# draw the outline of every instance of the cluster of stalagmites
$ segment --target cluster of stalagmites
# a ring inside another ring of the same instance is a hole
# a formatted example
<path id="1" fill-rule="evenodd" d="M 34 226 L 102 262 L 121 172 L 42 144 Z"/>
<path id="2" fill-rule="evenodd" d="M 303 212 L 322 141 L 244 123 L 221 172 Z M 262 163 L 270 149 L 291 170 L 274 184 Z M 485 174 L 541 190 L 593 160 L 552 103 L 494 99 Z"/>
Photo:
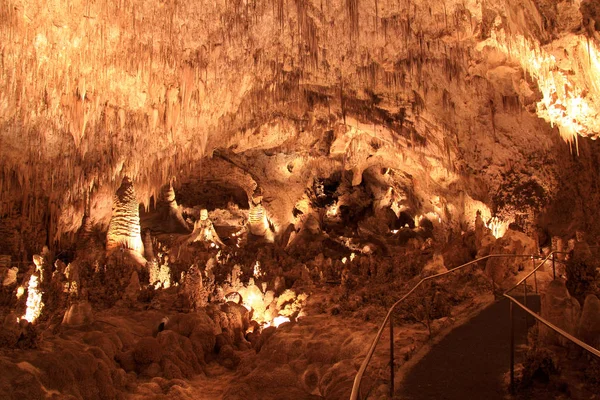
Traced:
<path id="1" fill-rule="evenodd" d="M 162 321 L 156 312 L 147 314 L 134 311 L 143 301 L 143 286 L 136 271 L 129 266 L 130 280 L 117 294 L 134 308 L 128 312 L 128 317 L 115 317 L 109 312 L 103 312 L 101 305 L 83 300 L 86 296 L 93 297 L 92 290 L 110 291 L 112 286 L 106 281 L 112 278 L 107 272 L 124 266 L 111 263 L 109 258 L 105 267 L 97 264 L 87 265 L 82 261 L 66 266 L 58 259 L 53 269 L 45 257 L 38 256 L 27 274 L 9 285 L 13 299 L 17 284 L 28 282 L 33 275 L 37 278 L 46 306 L 36 324 L 17 324 L 17 315 L 24 314 L 23 307 L 28 294 L 27 288 L 16 306 L 18 312 L 11 314 L 5 323 L 1 338 L 3 347 L 34 348 L 39 338 L 35 325 L 45 327 L 51 322 L 52 331 L 44 334 L 44 348 L 59 348 L 65 357 L 58 357 L 51 351 L 34 352 L 28 360 L 36 369 L 34 377 L 32 370 L 21 371 L 18 375 L 6 372 L 0 379 L 0 389 L 12 399 L 17 387 L 23 398 L 39 398 L 47 387 L 62 394 L 92 399 L 117 398 L 120 391 L 147 395 L 151 392 L 137 378 L 152 379 L 173 386 L 177 380 L 191 378 L 205 370 L 206 362 L 215 361 L 228 368 L 235 368 L 240 362 L 239 352 L 253 349 L 258 352 L 276 328 L 260 329 L 257 323 L 251 321 L 251 313 L 241 303 L 228 301 L 208 304 L 208 293 L 201 288 L 208 286 L 214 289 L 214 276 L 210 272 L 217 264 L 213 257 L 203 269 L 193 266 L 182 278 L 179 295 L 188 302 L 181 307 L 195 312 L 183 314 L 164 310 Z M 90 280 L 84 283 L 86 295 L 77 289 L 81 282 L 76 278 L 77 264 L 82 268 L 92 268 Z M 3 358 L 0 363 L 3 370 L 18 370 L 16 364 L 21 361 L 16 354 L 14 358 Z M 129 329 L 144 320 L 143 326 L 154 325 L 154 332 L 141 329 Z M 278 292 L 284 289 L 281 279 L 275 279 Z M 57 378 L 51 371 L 58 370 L 69 372 Z M 17 380 L 30 382 L 26 385 L 16 384 Z M 212 284 L 203 283 L 203 275 Z M 164 307 L 172 310 L 173 303 Z M 85 376 L 83 381 L 74 377 Z"/>
<path id="2" fill-rule="evenodd" d="M 248 312 L 243 306 L 232 303 L 210 306 L 205 310 L 192 313 L 165 313 L 163 318 L 151 317 L 132 311 L 128 317 L 114 317 L 109 314 L 95 313 L 87 302 L 73 304 L 66 313 L 63 322 L 55 327 L 53 332 L 44 333 L 44 349 L 31 353 L 26 362 L 34 367 L 21 370 L 17 365 L 21 360 L 16 353 L 1 359 L 0 363 L 3 373 L 0 379 L 0 389 L 7 398 L 44 398 L 44 392 L 49 389 L 66 396 L 89 399 L 116 399 L 126 392 L 149 396 L 151 390 L 144 388 L 141 380 L 153 379 L 170 387 L 182 384 L 181 379 L 190 379 L 204 371 L 207 362 L 216 361 L 228 368 L 234 368 L 240 361 L 237 351 L 259 346 L 258 342 L 260 335 L 256 334 L 256 345 L 252 345 L 243 337 L 249 326 Z M 27 347 L 32 347 L 39 338 L 32 324 L 20 326 L 13 322 L 10 332 L 5 322 L 2 337 L 3 342 L 11 335 L 17 337 L 21 348 L 29 340 Z M 139 329 L 140 321 L 154 326 L 154 333 L 147 329 Z"/>
<path id="3" fill-rule="evenodd" d="M 137 377 L 150 378 L 162 383 L 165 394 L 175 384 L 166 380 L 189 379 L 205 370 L 206 363 L 215 360 L 227 368 L 235 368 L 240 362 L 239 351 L 268 349 L 263 353 L 264 359 L 279 360 L 280 346 L 290 346 L 280 336 L 267 343 L 276 330 L 272 327 L 261 329 L 256 321 L 259 312 L 266 323 L 287 308 L 292 321 L 298 316 L 301 308 L 291 287 L 314 288 L 318 285 L 340 285 L 337 305 L 323 304 L 320 311 L 327 314 L 351 313 L 366 320 L 373 318 L 372 310 L 363 306 L 370 304 L 387 307 L 416 279 L 454 267 L 489 254 L 538 253 L 539 245 L 524 233 L 510 229 L 498 240 L 478 217 L 474 230 L 449 238 L 439 254 L 434 246 L 435 235 L 433 224 L 423 224 L 417 229 L 404 221 L 399 227 L 399 216 L 379 213 L 357 224 L 357 232 L 367 239 L 355 245 L 350 238 L 336 240 L 325 232 L 326 218 L 341 219 L 336 215 L 319 219 L 311 214 L 306 215 L 288 242 L 280 246 L 236 250 L 235 246 L 211 249 L 194 246 L 194 239 L 209 240 L 205 232 L 217 236 L 205 209 L 201 211 L 193 232 L 168 246 L 159 243 L 147 229 L 141 234 L 138 204 L 131 179 L 125 178 L 114 198 L 113 213 L 108 230 L 106 248 L 109 257 L 94 260 L 79 253 L 81 259 L 67 265 L 57 260 L 53 269 L 41 256 L 27 273 L 19 275 L 6 257 L 0 257 L 0 277 L 16 313 L 10 315 L 2 339 L 4 346 L 32 347 L 37 335 L 31 324 L 17 324 L 17 318 L 29 321 L 31 316 L 52 321 L 54 331 L 62 334 L 45 339 L 72 356 L 62 360 L 54 360 L 54 353 L 38 352 L 30 362 L 41 371 L 34 377 L 30 371 L 20 371 L 32 382 L 23 393 L 24 398 L 35 398 L 47 388 L 77 397 L 100 398 L 99 392 L 113 399 L 121 390 L 149 396 L 136 382 Z M 541 286 L 549 285 L 542 304 L 542 314 L 552 322 L 596 346 L 600 345 L 600 303 L 594 283 L 597 279 L 596 265 L 582 240 L 572 242 L 573 255 L 559 275 L 565 275 L 569 280 L 549 282 L 549 271 L 538 275 Z M 510 286 L 518 272 L 531 268 L 531 259 L 491 260 L 485 264 L 485 273 L 500 288 Z M 313 380 L 324 381 L 322 374 L 331 369 L 321 361 L 320 344 L 313 341 L 303 347 L 305 353 L 288 356 L 308 359 L 310 363 L 300 380 L 308 391 L 321 390 Z M 430 305 L 427 318 L 441 320 L 450 315 L 449 302 L 457 298 L 441 285 L 422 297 Z M 188 226 L 176 201 L 172 185 L 166 185 L 158 208 L 162 221 L 173 221 L 175 230 Z M 248 225 L 250 235 L 261 236 L 271 229 L 261 196 L 253 196 Z M 136 311 L 144 307 L 163 311 L 146 316 L 133 310 L 129 321 L 92 311 L 92 305 L 112 296 L 108 305 L 125 305 Z M 125 327 L 138 317 L 154 327 L 155 332 L 135 333 Z M 475 270 L 469 277 L 468 285 L 489 288 L 483 272 Z M 147 264 L 129 263 L 118 249 L 130 250 L 144 257 Z M 82 231 L 82 243 L 88 243 L 91 230 L 89 214 L 86 210 Z M 70 371 L 65 378 L 54 382 L 48 365 Z M 0 379 L 0 390 L 8 391 L 18 377 L 8 374 Z M 550 332 L 541 331 L 539 336 L 547 343 L 561 342 Z M 16 360 L 2 360 L 0 364 L 4 369 L 15 368 Z M 426 317 L 404 310 L 406 319 L 415 320 Z M 92 376 L 88 381 L 79 382 L 75 376 Z M 46 308 L 28 311 L 29 304 Z M 339 354 L 332 354 L 327 360 L 338 360 Z M 20 298 L 14 295 L 23 286 Z M 261 271 L 260 265 L 273 267 Z"/>
<path id="4" fill-rule="evenodd" d="M 593 347 L 600 348 L 600 299 L 600 264 L 592 254 L 591 250 L 584 238 L 582 232 L 578 232 L 576 238 L 571 241 L 569 255 L 566 259 L 561 255 L 556 263 L 558 279 L 551 281 L 542 295 L 541 315 L 555 325 Z M 567 346 L 570 341 L 545 327 L 540 327 L 539 340 L 546 345 L 558 345 Z"/>
<path id="5" fill-rule="evenodd" d="M 537 285 L 541 293 L 541 317 L 571 336 L 596 349 L 600 349 L 600 265 L 578 231 L 576 238 L 569 240 L 569 255 L 557 254 L 557 260 L 553 263 L 556 268 L 556 279 L 540 279 L 539 271 Z M 570 398 L 589 398 L 592 393 L 597 392 L 599 364 L 597 359 L 562 335 L 540 323 L 531 328 L 528 336 L 529 346 L 516 380 L 522 390 L 535 390 L 539 381 L 544 381 L 544 391 L 556 391 L 570 393 Z M 548 262 L 545 267 L 547 273 L 553 274 Z M 563 240 L 552 240 L 554 244 Z"/>
<path id="6" fill-rule="evenodd" d="M 53 266 L 50 262 L 52 257 L 47 248 L 41 254 L 33 256 L 33 262 L 23 267 L 0 268 L 0 275 L 2 282 L 0 289 L 0 303 L 12 311 L 4 319 L 3 329 L 0 335 L 0 346 L 4 347 L 31 348 L 36 346 L 37 334 L 34 324 L 42 323 L 69 323 L 69 312 L 65 313 L 70 303 L 73 307 L 78 301 L 80 283 L 78 274 L 75 266 L 66 266 L 61 260 L 56 260 Z M 10 267 L 10 258 L 3 257 L 4 263 Z"/>

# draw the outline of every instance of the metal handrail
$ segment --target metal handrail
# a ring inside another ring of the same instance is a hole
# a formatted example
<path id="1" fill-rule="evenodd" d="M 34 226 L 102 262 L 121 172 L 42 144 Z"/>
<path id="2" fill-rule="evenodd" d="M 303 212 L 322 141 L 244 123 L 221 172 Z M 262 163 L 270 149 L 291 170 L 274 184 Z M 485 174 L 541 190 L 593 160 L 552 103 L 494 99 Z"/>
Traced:
<path id="1" fill-rule="evenodd" d="M 553 251 L 541 261 L 539 265 L 536 267 L 528 274 L 519 281 L 519 282 L 509 289 L 505 291 L 505 293 L 509 293 L 520 285 L 533 275 L 535 275 L 539 268 L 540 269 L 545 264 L 548 259 L 552 257 L 553 265 L 553 273 L 555 278 L 555 259 L 554 255 L 557 254 L 567 254 L 570 252 Z"/>
<path id="2" fill-rule="evenodd" d="M 554 325 L 550 322 L 541 317 L 536 313 L 526 307 L 517 300 L 511 296 L 506 293 L 504 296 L 519 306 L 523 310 L 548 327 L 594 355 L 600 358 L 600 350 L 595 348 L 576 338 L 560 328 Z"/>
<path id="3" fill-rule="evenodd" d="M 510 388 L 512 393 L 514 393 L 515 382 L 514 373 L 514 358 L 515 352 L 514 329 L 514 320 L 513 303 L 517 305 L 527 313 L 546 326 L 595 356 L 600 358 L 600 351 L 576 338 L 565 331 L 554 325 L 527 307 L 527 287 L 526 280 L 537 272 L 546 262 L 552 256 L 553 279 L 556 279 L 555 262 L 555 254 L 568 254 L 569 252 L 552 251 L 547 257 L 543 259 L 541 263 L 515 285 L 506 291 L 503 296 L 509 299 L 510 303 L 509 316 L 511 321 L 510 328 L 510 346 L 511 350 L 510 357 Z M 524 285 L 524 305 L 513 297 L 508 294 L 522 284 Z M 537 280 L 536 282 L 536 292 L 537 290 Z"/>
<path id="4" fill-rule="evenodd" d="M 390 321 L 390 330 L 393 341 L 393 325 L 391 322 L 391 316 L 396 307 L 401 303 L 426 281 L 434 279 L 462 269 L 484 260 L 492 258 L 507 257 L 539 258 L 539 255 L 527 254 L 491 254 L 469 262 L 447 271 L 426 277 L 422 279 L 406 294 L 391 306 L 374 339 L 360 368 L 355 377 L 350 398 L 352 400 L 357 400 L 362 379 L 365 372 L 377 346 L 388 321 Z M 390 391 L 393 395 L 393 382 L 394 372 L 393 361 L 391 364 L 391 378 Z"/>

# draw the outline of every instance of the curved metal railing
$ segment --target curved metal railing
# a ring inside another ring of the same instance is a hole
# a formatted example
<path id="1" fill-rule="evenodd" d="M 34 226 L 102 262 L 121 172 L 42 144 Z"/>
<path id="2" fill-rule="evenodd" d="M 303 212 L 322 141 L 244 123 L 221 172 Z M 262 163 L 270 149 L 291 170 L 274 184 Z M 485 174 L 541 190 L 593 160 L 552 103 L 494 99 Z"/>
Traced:
<path id="1" fill-rule="evenodd" d="M 391 359 L 390 365 L 391 371 L 390 394 L 392 398 L 394 390 L 393 337 L 393 323 L 391 316 L 396 307 L 400 304 L 414 292 L 418 288 L 427 281 L 432 280 L 465 268 L 487 259 L 503 257 L 522 258 L 539 258 L 539 255 L 527 254 L 492 254 L 469 262 L 447 271 L 438 274 L 432 275 L 422 279 L 406 294 L 391 306 L 374 339 L 360 368 L 355 377 L 353 385 L 350 399 L 354 400 L 358 399 L 362 379 L 365 372 L 384 331 L 386 324 L 390 321 L 390 339 L 392 344 L 390 353 Z"/>
<path id="2" fill-rule="evenodd" d="M 552 258 L 553 279 L 556 279 L 556 261 L 555 254 L 569 254 L 569 252 L 557 251 L 553 251 L 546 256 L 539 264 L 532 269 L 533 270 L 520 280 L 513 286 L 504 292 L 503 296 L 509 293 L 521 285 L 523 285 L 524 291 L 524 306 L 527 307 L 527 298 L 528 292 L 527 279 L 533 275 L 534 280 L 535 284 L 535 288 L 536 294 L 538 291 L 537 286 L 537 271 L 544 266 L 549 259 Z"/>
<path id="3" fill-rule="evenodd" d="M 541 261 L 539 265 L 512 287 L 502 295 L 510 301 L 510 308 L 509 315 L 511 320 L 510 327 L 510 345 L 511 349 L 510 360 L 510 386 L 511 392 L 514 392 L 515 383 L 514 374 L 514 360 L 515 350 L 514 327 L 514 318 L 513 303 L 515 304 L 538 321 L 575 344 L 587 351 L 593 355 L 600 358 L 600 350 L 597 349 L 583 342 L 545 319 L 527 307 L 527 279 L 533 275 L 535 280 L 536 272 L 552 257 L 553 279 L 556 279 L 555 258 L 555 254 L 568 254 L 568 252 L 562 252 L 554 251 Z M 520 302 L 509 294 L 509 293 L 521 285 L 524 285 L 524 303 Z M 537 279 L 536 281 L 536 292 L 537 290 Z"/>
<path id="4" fill-rule="evenodd" d="M 539 269 L 544 266 L 546 262 L 550 259 L 552 259 L 553 279 L 556 279 L 555 260 L 555 254 L 569 254 L 569 252 L 553 251 L 544 258 L 542 260 L 537 266 L 532 269 L 533 270 L 520 280 L 512 287 L 505 291 L 505 294 L 510 292 L 515 289 L 520 285 L 526 283 L 527 279 L 533 275 L 534 277 Z"/>

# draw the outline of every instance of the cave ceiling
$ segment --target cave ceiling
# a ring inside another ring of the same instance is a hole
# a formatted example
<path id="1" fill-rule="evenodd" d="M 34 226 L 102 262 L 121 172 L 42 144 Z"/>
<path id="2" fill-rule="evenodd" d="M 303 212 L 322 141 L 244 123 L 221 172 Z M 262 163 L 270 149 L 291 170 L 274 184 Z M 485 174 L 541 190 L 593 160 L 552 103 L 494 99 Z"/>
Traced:
<path id="1" fill-rule="evenodd" d="M 555 192 L 558 160 L 579 151 L 580 142 L 600 136 L 600 7 L 594 0 L 328 0 L 312 0 L 74 1 L 4 0 L 0 6 L 0 199 L 3 215 L 17 208 L 25 216 L 47 215 L 56 233 L 78 229 L 86 193 L 92 194 L 99 221 L 110 211 L 110 197 L 126 174 L 134 181 L 140 202 L 148 205 L 163 185 L 175 178 L 179 183 L 219 181 L 220 185 L 250 193 L 256 185 L 262 186 L 279 219 L 286 220 L 312 180 L 346 170 L 353 185 L 359 185 L 369 168 L 389 168 L 397 178 L 388 183 L 408 192 L 452 197 L 461 192 L 491 205 L 502 181 L 521 170 L 550 196 Z"/>

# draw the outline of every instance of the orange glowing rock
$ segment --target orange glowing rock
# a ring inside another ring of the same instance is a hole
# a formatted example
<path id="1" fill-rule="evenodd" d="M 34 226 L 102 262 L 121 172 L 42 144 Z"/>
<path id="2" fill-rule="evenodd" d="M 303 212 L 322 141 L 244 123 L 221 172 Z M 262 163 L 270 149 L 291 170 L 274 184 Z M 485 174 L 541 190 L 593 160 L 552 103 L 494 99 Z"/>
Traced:
<path id="1" fill-rule="evenodd" d="M 113 199 L 113 211 L 108 230 L 106 248 L 108 252 L 120 248 L 124 248 L 136 251 L 140 254 L 143 254 L 144 248 L 141 237 L 141 232 L 139 214 L 139 208 L 133 184 L 129 178 L 125 176 L 121 185 Z"/>

